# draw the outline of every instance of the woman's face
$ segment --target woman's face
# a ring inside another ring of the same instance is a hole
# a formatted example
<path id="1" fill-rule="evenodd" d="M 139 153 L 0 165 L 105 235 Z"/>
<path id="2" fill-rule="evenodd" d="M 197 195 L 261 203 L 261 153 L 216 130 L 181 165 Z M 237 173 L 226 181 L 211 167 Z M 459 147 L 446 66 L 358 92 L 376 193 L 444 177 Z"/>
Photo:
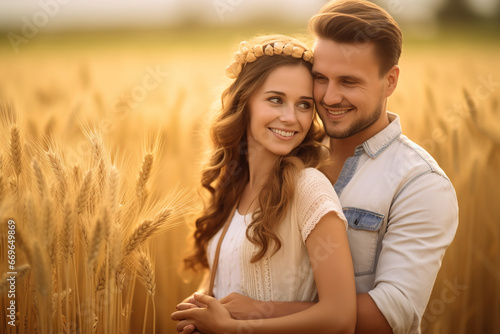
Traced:
<path id="1" fill-rule="evenodd" d="M 289 153 L 303 141 L 312 123 L 313 115 L 313 84 L 312 75 L 304 65 L 284 65 L 273 70 L 269 75 L 263 85 L 252 94 L 247 105 L 250 117 L 250 122 L 247 132 L 248 149 L 261 151 L 266 154 L 285 155 Z"/>

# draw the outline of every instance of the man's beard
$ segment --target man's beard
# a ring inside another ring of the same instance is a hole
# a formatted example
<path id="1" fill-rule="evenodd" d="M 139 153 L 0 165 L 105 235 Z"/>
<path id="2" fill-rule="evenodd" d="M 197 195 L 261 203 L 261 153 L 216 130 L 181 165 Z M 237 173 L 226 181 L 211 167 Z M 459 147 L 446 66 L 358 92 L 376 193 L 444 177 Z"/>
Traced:
<path id="1" fill-rule="evenodd" d="M 330 138 L 339 139 L 344 139 L 352 136 L 364 130 L 369 127 L 373 124 L 380 118 L 382 111 L 382 103 L 379 103 L 373 112 L 368 115 L 367 117 L 356 120 L 349 128 L 341 132 L 333 130 L 333 129 L 329 131 L 328 126 L 327 128 L 327 123 L 323 121 L 324 129 L 326 133 Z"/>

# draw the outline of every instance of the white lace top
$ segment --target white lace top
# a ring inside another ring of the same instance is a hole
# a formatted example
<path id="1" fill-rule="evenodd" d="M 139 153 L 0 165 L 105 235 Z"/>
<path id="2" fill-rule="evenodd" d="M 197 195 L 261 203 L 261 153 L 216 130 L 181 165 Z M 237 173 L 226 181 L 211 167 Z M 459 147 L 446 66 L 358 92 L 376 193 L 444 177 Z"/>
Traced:
<path id="1" fill-rule="evenodd" d="M 238 292 L 257 300 L 290 301 L 314 301 L 317 293 L 310 260 L 305 246 L 305 242 L 308 236 L 322 217 L 329 212 L 336 212 L 342 219 L 347 229 L 347 224 L 338 198 L 329 180 L 320 172 L 313 168 L 306 168 L 297 179 L 296 193 L 283 221 L 279 226 L 277 232 L 282 242 L 281 247 L 272 257 L 269 253 L 256 263 L 250 264 L 251 257 L 257 249 L 245 236 L 246 226 L 240 214 L 236 212 L 222 244 L 217 275 L 215 279 L 214 294 L 217 298 L 221 298 L 232 292 Z M 216 246 L 220 235 L 220 230 L 209 242 L 207 252 L 209 263 L 212 266 Z M 250 222 L 251 214 L 247 219 L 247 226 Z M 325 248 L 329 242 L 325 239 Z M 273 249 L 272 245 L 268 248 Z"/>

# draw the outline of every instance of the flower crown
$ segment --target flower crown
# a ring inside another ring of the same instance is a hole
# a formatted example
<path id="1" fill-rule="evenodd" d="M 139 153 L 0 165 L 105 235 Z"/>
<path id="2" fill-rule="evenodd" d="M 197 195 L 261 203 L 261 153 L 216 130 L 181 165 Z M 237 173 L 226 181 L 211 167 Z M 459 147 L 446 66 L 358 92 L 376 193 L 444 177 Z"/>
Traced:
<path id="1" fill-rule="evenodd" d="M 259 57 L 265 55 L 270 56 L 283 54 L 284 55 L 289 55 L 295 58 L 301 58 L 306 61 L 312 63 L 313 61 L 313 55 L 311 51 L 307 50 L 300 46 L 296 46 L 291 43 L 276 42 L 269 44 L 264 48 L 262 45 L 258 44 L 252 47 L 250 43 L 246 41 L 240 42 L 239 51 L 235 53 L 235 61 L 226 68 L 226 75 L 231 79 L 237 78 L 245 64 L 253 62 Z"/>

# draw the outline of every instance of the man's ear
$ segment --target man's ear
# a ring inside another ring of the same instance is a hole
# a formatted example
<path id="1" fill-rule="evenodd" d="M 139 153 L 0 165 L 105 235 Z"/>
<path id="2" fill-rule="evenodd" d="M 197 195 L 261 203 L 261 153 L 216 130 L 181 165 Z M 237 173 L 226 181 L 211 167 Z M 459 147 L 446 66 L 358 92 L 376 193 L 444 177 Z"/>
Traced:
<path id="1" fill-rule="evenodd" d="M 398 81 L 400 69 L 398 65 L 395 65 L 385 74 L 384 79 L 386 82 L 386 97 L 387 97 L 391 96 L 395 89 L 396 89 Z"/>

